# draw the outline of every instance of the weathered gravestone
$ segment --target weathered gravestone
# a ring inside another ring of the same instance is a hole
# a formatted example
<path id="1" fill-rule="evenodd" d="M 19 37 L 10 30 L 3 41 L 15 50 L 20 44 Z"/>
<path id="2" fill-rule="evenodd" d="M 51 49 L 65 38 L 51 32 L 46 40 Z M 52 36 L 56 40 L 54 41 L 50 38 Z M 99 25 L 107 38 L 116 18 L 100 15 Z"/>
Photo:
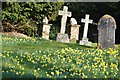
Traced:
<path id="1" fill-rule="evenodd" d="M 61 28 L 60 33 L 57 34 L 57 40 L 58 42 L 62 42 L 69 43 L 69 39 L 68 34 L 65 34 L 65 30 L 66 26 L 67 17 L 71 17 L 71 12 L 66 11 L 69 9 L 67 8 L 69 7 L 65 6 L 63 7 L 63 11 L 59 10 L 59 15 L 62 15 L 61 24 Z"/>
<path id="2" fill-rule="evenodd" d="M 43 20 L 43 24 L 48 24 L 48 20 L 46 16 Z"/>
<path id="3" fill-rule="evenodd" d="M 81 22 L 85 23 L 84 27 L 84 31 L 82 41 L 81 39 L 79 44 L 82 45 L 86 45 L 91 46 L 91 42 L 90 41 L 89 42 L 87 37 L 88 29 L 88 24 L 93 22 L 93 20 L 89 20 L 89 14 L 86 14 L 85 19 L 81 19 Z"/>
<path id="4" fill-rule="evenodd" d="M 76 42 L 79 38 L 79 29 L 80 25 L 77 25 L 77 22 L 75 18 L 71 18 L 70 21 L 71 26 L 70 24 L 71 28 L 70 36 L 71 34 L 70 38 L 71 43 L 72 42 Z"/>
<path id="5" fill-rule="evenodd" d="M 77 25 L 77 23 L 76 19 L 72 17 L 70 20 L 70 24 L 73 25 Z"/>
<path id="6" fill-rule="evenodd" d="M 98 47 L 99 49 L 103 49 L 114 48 L 115 42 L 115 35 L 116 23 L 113 17 L 109 15 L 105 15 L 99 20 L 98 25 Z"/>
<path id="7" fill-rule="evenodd" d="M 43 25 L 42 38 L 43 38 L 47 40 L 49 40 L 49 35 L 51 24 L 48 24 L 48 20 L 46 16 L 44 20 L 43 18 Z"/>

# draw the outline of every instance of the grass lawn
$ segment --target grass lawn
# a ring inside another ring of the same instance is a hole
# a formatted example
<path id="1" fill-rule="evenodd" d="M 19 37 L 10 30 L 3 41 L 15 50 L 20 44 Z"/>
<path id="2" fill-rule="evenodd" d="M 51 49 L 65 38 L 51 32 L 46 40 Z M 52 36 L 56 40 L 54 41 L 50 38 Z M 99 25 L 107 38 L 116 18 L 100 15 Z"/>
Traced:
<path id="1" fill-rule="evenodd" d="M 56 50 L 61 49 L 66 47 L 77 48 L 93 48 L 97 46 L 95 45 L 97 44 L 93 43 L 93 46 L 89 47 L 83 46 L 78 45 L 80 44 L 72 43 L 61 43 L 54 41 L 50 40 L 50 41 L 38 38 L 33 38 L 29 39 L 21 38 L 7 37 L 2 41 L 2 48 L 3 46 L 2 50 L 8 50 L 6 51 L 13 50 L 17 50 L 28 51 L 32 52 L 31 51 L 35 52 L 33 51 L 39 50 L 54 49 Z"/>
<path id="2" fill-rule="evenodd" d="M 116 45 L 116 49 L 103 50 L 97 49 L 96 50 L 96 45 L 94 42 L 91 47 L 85 46 L 80 46 L 79 44 L 73 43 L 61 43 L 54 41 L 50 40 L 46 40 L 39 38 L 33 38 L 27 39 L 25 38 L 11 37 L 3 35 L 2 38 L 2 50 L 0 56 L 2 56 L 2 59 L 0 59 L 2 63 L 2 77 L 5 78 L 118 78 L 120 66 L 118 66 L 118 62 L 120 59 L 120 57 L 118 57 L 120 52 L 120 45 Z"/>

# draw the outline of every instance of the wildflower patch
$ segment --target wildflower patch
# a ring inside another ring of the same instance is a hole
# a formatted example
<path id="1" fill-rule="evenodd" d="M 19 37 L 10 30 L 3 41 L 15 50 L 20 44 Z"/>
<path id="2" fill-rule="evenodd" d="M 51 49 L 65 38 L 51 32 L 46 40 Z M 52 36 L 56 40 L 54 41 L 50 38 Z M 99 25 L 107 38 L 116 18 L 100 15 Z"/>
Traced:
<path id="1" fill-rule="evenodd" d="M 78 48 L 67 47 L 56 49 L 55 49 L 51 47 L 51 49 L 40 50 L 36 49 L 36 51 L 31 51 L 30 53 L 30 49 L 27 51 L 18 49 L 14 50 L 3 50 L 1 55 L 0 56 L 2 56 L 2 74 L 3 78 L 118 78 L 119 67 L 118 66 L 118 57 L 119 51 L 116 49 L 112 49 L 104 50 L 92 48 L 86 48 L 82 49 Z M 32 39 L 22 39 L 24 38 L 17 39 L 19 38 L 14 39 L 11 37 L 3 37 L 3 42 L 14 43 L 16 42 L 16 44 L 27 43 L 31 41 L 31 45 L 33 44 L 40 43 L 41 41 L 34 38 Z M 12 45 L 16 46 L 15 44 Z M 5 47 L 4 45 L 3 49 Z M 4 44 L 7 45 L 9 44 Z M 34 47 L 35 49 L 35 46 Z"/>

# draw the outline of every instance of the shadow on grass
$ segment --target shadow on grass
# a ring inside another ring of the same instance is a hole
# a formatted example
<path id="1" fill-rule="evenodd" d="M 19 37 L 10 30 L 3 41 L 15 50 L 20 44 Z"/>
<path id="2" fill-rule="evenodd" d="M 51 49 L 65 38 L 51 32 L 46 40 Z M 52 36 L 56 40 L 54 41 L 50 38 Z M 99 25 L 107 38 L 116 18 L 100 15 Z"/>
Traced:
<path id="1" fill-rule="evenodd" d="M 77 43 L 66 43 L 68 47 L 77 48 L 81 49 L 90 48 L 96 48 L 96 46 L 90 46 L 80 45 Z"/>
<path id="2" fill-rule="evenodd" d="M 16 73 L 12 72 L 3 72 L 2 75 L 2 79 L 5 80 L 9 80 L 7 79 L 11 80 L 8 78 L 35 78 L 35 76 L 31 74 L 20 75 L 16 75 Z"/>

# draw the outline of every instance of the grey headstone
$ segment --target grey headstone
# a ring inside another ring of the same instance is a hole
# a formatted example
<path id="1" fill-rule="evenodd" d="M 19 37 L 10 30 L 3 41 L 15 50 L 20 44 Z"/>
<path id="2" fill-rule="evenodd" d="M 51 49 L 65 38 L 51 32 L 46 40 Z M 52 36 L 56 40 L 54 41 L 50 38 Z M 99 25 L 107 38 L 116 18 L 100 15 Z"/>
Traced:
<path id="1" fill-rule="evenodd" d="M 60 42 L 69 43 L 69 38 L 68 34 L 58 33 L 57 36 L 57 42 Z"/>
<path id="2" fill-rule="evenodd" d="M 108 15 L 104 15 L 99 21 L 98 26 L 98 47 L 99 49 L 103 49 L 114 48 L 115 42 L 115 34 L 116 24 L 115 20 L 112 16 Z"/>

